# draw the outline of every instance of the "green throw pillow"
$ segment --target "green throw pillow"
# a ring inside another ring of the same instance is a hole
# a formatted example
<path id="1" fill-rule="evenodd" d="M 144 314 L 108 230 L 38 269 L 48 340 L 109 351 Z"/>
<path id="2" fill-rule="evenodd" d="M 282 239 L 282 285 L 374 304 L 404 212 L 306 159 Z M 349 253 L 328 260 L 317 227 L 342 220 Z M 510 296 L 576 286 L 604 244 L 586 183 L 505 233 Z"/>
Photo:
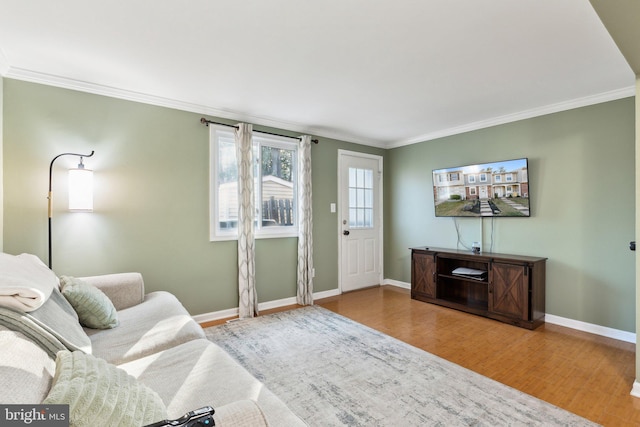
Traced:
<path id="1" fill-rule="evenodd" d="M 73 307 L 78 315 L 80 323 L 86 327 L 98 329 L 109 329 L 118 326 L 117 312 L 110 299 L 100 290 L 96 287 L 80 279 L 67 276 L 60 276 L 61 292 Z"/>
<path id="2" fill-rule="evenodd" d="M 139 382 L 125 371 L 98 358 L 78 351 L 74 352 L 64 350 L 57 353 L 56 360 L 56 369 L 52 386 L 43 404 L 69 404 L 70 425 L 79 427 L 88 426 L 94 427 L 99 426 L 138 427 L 167 419 L 166 407 L 157 393 Z"/>

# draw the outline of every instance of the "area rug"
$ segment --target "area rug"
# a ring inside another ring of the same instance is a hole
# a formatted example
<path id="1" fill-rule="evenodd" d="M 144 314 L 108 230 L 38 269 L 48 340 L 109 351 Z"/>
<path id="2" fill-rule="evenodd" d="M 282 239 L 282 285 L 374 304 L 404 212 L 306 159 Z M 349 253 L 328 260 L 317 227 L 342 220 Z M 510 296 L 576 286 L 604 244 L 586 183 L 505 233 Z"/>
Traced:
<path id="1" fill-rule="evenodd" d="M 589 426 L 597 425 L 583 418 L 419 349 L 320 307 L 313 306 L 249 319 L 236 321 L 205 329 L 208 338 L 219 345 L 278 396 L 299 416 L 311 426 Z"/>

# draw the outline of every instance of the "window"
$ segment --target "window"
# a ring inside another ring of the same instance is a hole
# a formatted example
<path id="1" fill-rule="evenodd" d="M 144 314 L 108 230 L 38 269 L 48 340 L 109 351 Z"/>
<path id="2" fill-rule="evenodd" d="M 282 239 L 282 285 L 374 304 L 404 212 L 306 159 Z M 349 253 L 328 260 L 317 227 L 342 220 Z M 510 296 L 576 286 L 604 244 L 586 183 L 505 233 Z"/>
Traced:
<path id="1" fill-rule="evenodd" d="M 503 181 L 500 179 L 502 178 L 501 175 L 496 175 L 494 176 L 494 180 L 495 182 L 499 182 Z"/>
<path id="2" fill-rule="evenodd" d="M 457 181 L 459 178 L 459 174 L 457 173 L 450 173 L 449 176 L 449 181 Z"/>
<path id="3" fill-rule="evenodd" d="M 509 182 L 513 181 L 513 175 L 511 174 L 506 174 L 505 177 L 506 181 Z"/>
<path id="4" fill-rule="evenodd" d="M 476 181 L 476 176 L 474 175 L 468 175 L 468 179 L 469 183 L 475 183 Z"/>
<path id="5" fill-rule="evenodd" d="M 487 174 L 485 173 L 481 173 L 480 176 L 480 181 L 482 182 L 486 182 L 487 180 Z"/>
<path id="6" fill-rule="evenodd" d="M 297 236 L 296 204 L 297 184 L 297 144 L 288 138 L 253 133 L 253 138 L 255 207 L 256 211 L 255 234 L 256 238 Z M 227 127 L 210 125 L 210 240 L 233 240 L 237 238 L 238 202 L 238 188 L 236 150 L 233 130 Z"/>
<path id="7" fill-rule="evenodd" d="M 349 167 L 349 228 L 373 228 L 373 170 Z"/>
<path id="8" fill-rule="evenodd" d="M 477 194 L 476 189 L 476 187 L 469 187 L 469 194 L 471 195 L 475 195 Z"/>

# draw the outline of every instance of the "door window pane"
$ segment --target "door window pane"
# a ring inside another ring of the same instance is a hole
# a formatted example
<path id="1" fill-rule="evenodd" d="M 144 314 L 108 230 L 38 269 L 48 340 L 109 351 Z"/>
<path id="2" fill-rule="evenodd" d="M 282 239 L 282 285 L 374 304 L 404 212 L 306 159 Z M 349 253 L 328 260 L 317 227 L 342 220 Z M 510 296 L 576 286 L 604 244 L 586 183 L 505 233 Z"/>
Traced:
<path id="1" fill-rule="evenodd" d="M 365 199 L 364 200 L 364 207 L 367 208 L 373 208 L 373 190 L 369 189 L 365 189 L 364 192 Z"/>
<path id="2" fill-rule="evenodd" d="M 357 227 L 361 228 L 364 227 L 364 209 L 358 209 L 356 210 L 357 216 Z"/>
<path id="3" fill-rule="evenodd" d="M 352 225 L 357 223 L 356 217 L 356 213 L 357 209 L 353 208 L 350 208 L 349 211 L 349 222 L 351 227 Z"/>
<path id="4" fill-rule="evenodd" d="M 373 181 L 372 177 L 373 175 L 373 171 L 371 170 L 365 170 L 365 180 L 364 187 L 367 188 L 373 188 Z"/>

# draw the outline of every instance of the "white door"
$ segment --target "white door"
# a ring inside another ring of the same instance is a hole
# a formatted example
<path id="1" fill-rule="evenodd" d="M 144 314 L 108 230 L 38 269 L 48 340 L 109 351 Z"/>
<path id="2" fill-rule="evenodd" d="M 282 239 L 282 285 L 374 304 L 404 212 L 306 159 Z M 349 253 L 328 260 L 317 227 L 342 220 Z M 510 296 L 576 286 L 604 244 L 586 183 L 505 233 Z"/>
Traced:
<path id="1" fill-rule="evenodd" d="M 340 290 L 344 292 L 382 284 L 382 157 L 343 150 L 339 150 L 338 169 L 340 238 L 339 252 L 340 262 Z"/>
<path id="2" fill-rule="evenodd" d="M 484 199 L 488 198 L 487 186 L 480 186 L 479 197 L 480 199 Z"/>

